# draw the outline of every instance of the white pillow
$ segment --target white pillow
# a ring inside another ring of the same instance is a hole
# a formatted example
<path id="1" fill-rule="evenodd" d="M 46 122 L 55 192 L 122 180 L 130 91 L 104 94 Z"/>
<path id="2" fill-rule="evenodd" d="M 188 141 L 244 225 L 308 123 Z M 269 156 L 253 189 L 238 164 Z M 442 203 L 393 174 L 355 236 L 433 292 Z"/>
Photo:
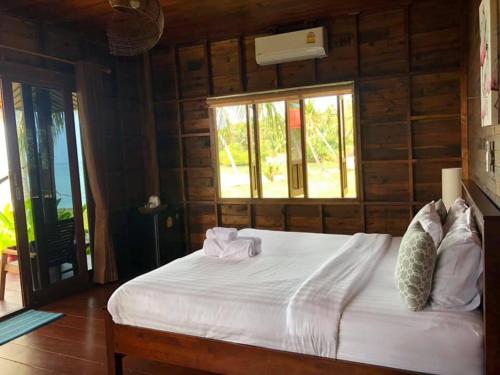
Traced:
<path id="1" fill-rule="evenodd" d="M 422 227 L 432 238 L 436 247 L 438 247 L 443 237 L 443 229 L 440 217 L 435 208 L 434 201 L 424 206 L 419 211 L 415 216 L 410 224 L 410 226 L 419 221 Z"/>
<path id="2" fill-rule="evenodd" d="M 450 208 L 449 208 L 445 223 L 443 227 L 444 233 L 446 234 L 450 229 L 453 225 L 455 221 L 465 213 L 468 207 L 465 201 L 461 198 L 457 198 Z"/>
<path id="3" fill-rule="evenodd" d="M 432 309 L 438 309 L 460 311 L 470 311 L 476 309 L 480 304 L 481 297 L 480 286 L 480 278 L 483 272 L 482 261 L 482 249 L 480 240 L 478 234 L 470 230 L 467 226 L 459 225 L 448 232 L 439 247 L 433 280 L 433 286 L 430 298 Z"/>
<path id="4" fill-rule="evenodd" d="M 472 208 L 468 207 L 464 212 L 457 215 L 450 228 L 448 228 L 448 232 L 451 232 L 459 228 L 464 228 L 477 234 L 478 230 L 472 213 Z"/>
<path id="5" fill-rule="evenodd" d="M 447 214 L 447 210 L 442 199 L 439 199 L 438 201 L 434 203 L 434 204 L 436 211 L 440 217 L 442 225 L 443 224 L 444 224 L 446 220 Z"/>

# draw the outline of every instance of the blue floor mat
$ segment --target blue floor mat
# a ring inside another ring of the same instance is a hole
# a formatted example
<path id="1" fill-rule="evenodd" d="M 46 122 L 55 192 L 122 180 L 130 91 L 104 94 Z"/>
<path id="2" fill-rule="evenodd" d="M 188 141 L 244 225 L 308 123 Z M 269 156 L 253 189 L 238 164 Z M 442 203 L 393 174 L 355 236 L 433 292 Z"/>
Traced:
<path id="1" fill-rule="evenodd" d="M 29 310 L 27 311 L 8 319 L 0 323 L 0 345 L 4 344 L 34 330 L 62 317 L 65 314 L 39 311 L 35 310 Z"/>

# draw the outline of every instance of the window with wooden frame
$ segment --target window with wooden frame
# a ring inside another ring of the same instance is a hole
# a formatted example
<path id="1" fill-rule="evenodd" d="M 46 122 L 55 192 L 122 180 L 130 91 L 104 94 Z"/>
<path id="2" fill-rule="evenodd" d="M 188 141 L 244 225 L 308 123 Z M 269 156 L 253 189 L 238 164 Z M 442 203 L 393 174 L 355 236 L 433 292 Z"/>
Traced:
<path id="1" fill-rule="evenodd" d="M 216 141 L 216 154 L 219 198 L 315 198 L 328 199 L 357 198 L 357 181 L 356 132 L 353 99 L 353 89 L 351 84 L 339 86 L 325 86 L 214 98 L 209 98 Z"/>

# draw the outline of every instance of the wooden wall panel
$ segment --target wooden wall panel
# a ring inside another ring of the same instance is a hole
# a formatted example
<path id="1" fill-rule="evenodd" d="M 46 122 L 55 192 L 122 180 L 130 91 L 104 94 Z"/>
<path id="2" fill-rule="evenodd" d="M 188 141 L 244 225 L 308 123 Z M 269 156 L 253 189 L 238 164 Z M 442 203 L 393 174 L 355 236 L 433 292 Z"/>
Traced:
<path id="1" fill-rule="evenodd" d="M 290 87 L 294 87 L 307 86 L 315 84 L 315 66 L 313 60 L 305 60 L 303 61 L 293 62 L 282 64 L 280 64 L 278 69 L 279 73 L 279 78 L 280 86 L 285 88 Z"/>
<path id="2" fill-rule="evenodd" d="M 211 167 L 211 151 L 210 138 L 207 136 L 199 137 L 190 137 L 184 139 L 185 161 L 186 167 Z"/>
<path id="3" fill-rule="evenodd" d="M 362 130 L 362 152 L 365 160 L 397 160 L 406 159 L 408 154 L 408 135 L 406 123 L 397 122 L 395 123 L 370 125 L 370 124 L 363 125 Z"/>
<path id="4" fill-rule="evenodd" d="M 405 47 L 405 9 L 396 9 L 394 10 L 366 14 L 362 14 L 359 19 L 359 38 L 360 70 L 362 75 L 378 75 L 392 73 L 400 73 L 406 71 L 406 59 L 407 55 Z"/>
<path id="5" fill-rule="evenodd" d="M 182 109 L 182 129 L 183 133 L 206 133 L 210 131 L 208 109 L 206 102 L 207 101 L 202 100 L 198 101 L 190 101 L 182 103 L 181 107 Z"/>
<path id="6" fill-rule="evenodd" d="M 362 207 L 359 205 L 345 205 L 329 206 L 325 205 L 323 209 L 324 221 L 324 233 L 343 234 L 350 234 L 358 232 L 363 232 L 364 228 L 362 216 Z"/>
<path id="7" fill-rule="evenodd" d="M 362 124 L 367 123 L 383 123 L 406 120 L 408 95 L 408 78 L 393 77 L 395 78 L 387 78 L 362 81 L 360 84 L 360 114 Z"/>
<path id="8" fill-rule="evenodd" d="M 170 147 L 180 152 L 180 189 L 163 189 L 171 195 L 179 194 L 187 211 L 189 239 L 194 240 L 191 250 L 200 245 L 199 213 L 192 208 L 201 205 L 210 213 L 210 221 L 222 225 L 246 225 L 265 229 L 319 231 L 331 233 L 353 233 L 357 231 L 402 233 L 418 208 L 440 190 L 440 170 L 443 166 L 460 164 L 462 138 L 460 115 L 463 108 L 461 58 L 464 43 L 457 34 L 462 28 L 460 7 L 450 0 L 445 0 L 444 4 L 423 0 L 407 6 L 321 20 L 309 24 L 323 25 L 328 29 L 328 58 L 260 67 L 255 62 L 254 35 L 243 35 L 237 31 L 226 39 L 173 48 L 177 56 L 161 58 L 173 67 L 160 67 L 157 74 L 169 74 L 177 68 L 178 73 L 173 81 L 168 78 L 168 93 L 177 88 L 175 101 L 156 97 L 157 128 L 166 136 L 174 137 Z M 213 159 L 215 140 L 209 136 L 209 117 L 204 101 L 206 95 L 224 95 L 239 91 L 250 92 L 354 80 L 359 104 L 361 169 L 361 197 L 351 203 L 332 200 L 286 201 L 273 202 L 265 200 L 219 200 L 215 194 L 217 182 L 213 168 L 216 164 Z M 170 167 L 169 171 L 161 175 L 164 183 L 177 172 Z M 277 26 L 277 30 L 293 31 L 294 25 Z M 450 17 L 446 19 L 447 7 L 452 7 Z"/>
<path id="9" fill-rule="evenodd" d="M 287 205 L 286 208 L 286 218 L 287 230 L 291 231 L 304 232 L 322 232 L 322 214 L 319 206 L 315 205 L 310 205 L 306 206 L 302 205 Z"/>
<path id="10" fill-rule="evenodd" d="M 404 206 L 395 206 L 375 205 L 366 207 L 366 213 L 367 231 L 371 233 L 391 233 L 394 235 L 403 235 L 408 225 L 410 216 L 410 211 L 408 207 Z"/>
<path id="11" fill-rule="evenodd" d="M 318 59 L 316 65 L 318 82 L 326 83 L 340 81 L 349 80 L 356 76 L 358 68 L 356 34 L 356 16 L 347 16 L 329 20 L 326 25 L 328 32 L 329 53 L 326 58 Z"/>
<path id="12" fill-rule="evenodd" d="M 419 159 L 446 158 L 460 158 L 461 154 L 460 140 L 461 134 L 461 125 L 459 119 L 435 119 L 414 121 L 412 124 L 413 150 L 413 157 Z"/>
<path id="13" fill-rule="evenodd" d="M 460 72 L 446 72 L 444 73 L 416 75 L 412 77 L 412 81 L 411 85 L 412 89 L 412 115 L 455 115 L 458 117 L 460 114 Z"/>
<path id="14" fill-rule="evenodd" d="M 456 7 L 456 0 L 444 0 L 439 2 L 433 1 L 428 1 L 414 2 L 410 16 L 411 48 L 411 59 L 412 69 L 416 71 L 420 71 L 440 69 L 459 68 L 462 62 L 461 21 L 460 7 Z"/>
<path id="15" fill-rule="evenodd" d="M 192 204 L 187 207 L 188 212 L 188 216 L 190 232 L 191 248 L 193 250 L 197 250 L 201 248 L 203 244 L 205 238 L 206 230 L 215 226 L 216 224 L 216 219 L 215 210 L 213 205 L 199 204 Z"/>
<path id="16" fill-rule="evenodd" d="M 277 230 L 285 230 L 284 205 L 279 205 L 257 204 L 253 207 L 253 217 L 254 227 L 258 229 Z"/>
<path id="17" fill-rule="evenodd" d="M 70 60 L 78 60 L 81 55 L 81 45 L 68 38 L 66 29 L 54 28 L 49 29 L 45 28 L 43 32 L 43 49 L 46 54 L 53 56 L 60 56 L 66 58 Z"/>
<path id="18" fill-rule="evenodd" d="M 213 200 L 215 195 L 215 191 L 214 174 L 212 169 L 208 168 L 197 168 L 195 169 L 187 170 L 185 176 L 187 196 L 187 199 L 193 201 L 208 201 Z"/>
<path id="19" fill-rule="evenodd" d="M 39 29 L 35 23 L 30 23 L 20 19 L 0 14 L 0 44 L 15 46 L 19 49 L 37 52 L 41 52 L 38 38 L 39 36 Z"/>
<path id="20" fill-rule="evenodd" d="M 176 99 L 175 80 L 175 49 L 171 47 L 166 49 L 156 50 L 151 55 L 151 68 L 155 78 L 152 81 L 154 99 L 158 100 L 171 99 Z"/>
<path id="21" fill-rule="evenodd" d="M 381 163 L 367 164 L 363 165 L 363 179 L 365 187 L 365 198 L 369 201 L 408 201 L 409 197 L 409 185 L 408 168 L 407 163 L 393 163 L 389 164 L 382 162 Z"/>
<path id="22" fill-rule="evenodd" d="M 15 48 L 17 50 L 4 49 L 0 49 L 0 56 L 2 61 L 39 67 L 43 67 L 55 71 L 66 71 L 73 72 L 73 67 L 51 60 L 45 59 L 30 53 L 25 53 L 21 51 L 31 52 L 59 58 L 77 60 L 82 57 L 82 52 L 81 48 L 83 40 L 76 34 L 68 31 L 62 32 L 46 25 L 39 23 L 31 22 L 2 14 L 0 14 L 0 44 L 6 46 Z"/>
<path id="23" fill-rule="evenodd" d="M 155 103 L 155 109 L 156 129 L 158 133 L 173 135 L 177 135 L 177 123 L 178 109 L 176 103 L 163 102 Z"/>
<path id="24" fill-rule="evenodd" d="M 241 71 L 240 73 L 241 65 L 239 47 L 239 39 L 232 39 L 224 41 L 214 42 L 210 44 L 211 75 L 213 91 L 214 95 L 225 95 L 237 93 L 242 91 Z"/>
<path id="25" fill-rule="evenodd" d="M 223 226 L 229 227 L 233 227 L 239 229 L 247 228 L 251 226 L 249 212 L 248 213 L 249 206 L 245 204 L 224 204 L 220 206 L 220 221 Z"/>
<path id="26" fill-rule="evenodd" d="M 179 48 L 178 53 L 180 81 L 180 92 L 182 97 L 194 97 L 207 95 L 208 91 L 208 75 L 206 49 L 204 44 L 196 45 Z"/>

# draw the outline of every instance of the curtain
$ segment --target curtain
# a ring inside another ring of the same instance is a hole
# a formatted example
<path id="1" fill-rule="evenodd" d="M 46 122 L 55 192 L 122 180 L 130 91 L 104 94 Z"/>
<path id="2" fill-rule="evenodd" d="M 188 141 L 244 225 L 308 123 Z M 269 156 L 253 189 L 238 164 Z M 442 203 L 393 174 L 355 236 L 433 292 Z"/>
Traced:
<path id="1" fill-rule="evenodd" d="M 139 78 L 142 83 L 142 93 L 145 99 L 144 102 L 144 119 L 143 128 L 145 137 L 144 138 L 144 144 L 143 148 L 144 152 L 144 160 L 146 176 L 146 186 L 148 195 L 153 195 L 160 196 L 159 167 L 157 157 L 157 149 L 155 121 L 153 91 L 151 69 L 150 52 L 148 52 L 143 55 L 142 65 L 140 63 L 140 67 L 143 72 L 143 76 Z"/>
<path id="2" fill-rule="evenodd" d="M 103 142 L 103 130 L 106 125 L 104 119 L 102 106 L 104 93 L 103 86 L 103 73 L 102 68 L 94 64 L 86 62 L 79 62 L 76 66 L 76 81 L 82 136 L 82 141 L 90 188 L 95 204 L 94 253 L 94 281 L 101 284 L 118 280 L 114 245 L 112 239 L 110 224 L 110 209 L 106 194 L 103 151 L 106 146 Z"/>

